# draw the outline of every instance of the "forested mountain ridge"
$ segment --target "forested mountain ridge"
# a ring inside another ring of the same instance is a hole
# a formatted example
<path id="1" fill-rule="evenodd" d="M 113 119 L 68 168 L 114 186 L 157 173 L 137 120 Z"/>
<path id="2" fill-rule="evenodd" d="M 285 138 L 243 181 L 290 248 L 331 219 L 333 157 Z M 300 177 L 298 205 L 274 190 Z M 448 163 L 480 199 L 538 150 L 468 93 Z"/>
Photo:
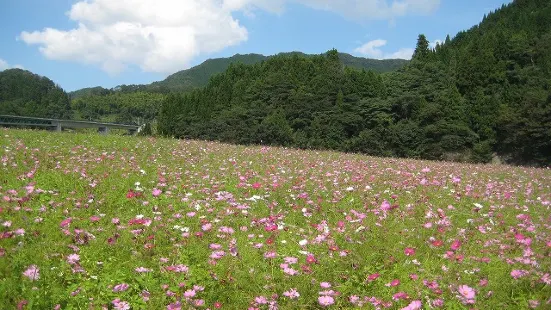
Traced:
<path id="1" fill-rule="evenodd" d="M 213 75 L 221 73 L 226 70 L 231 63 L 241 63 L 249 65 L 255 64 L 275 56 L 267 56 L 252 53 L 254 54 L 237 54 L 230 57 L 209 59 L 200 64 L 189 69 L 179 71 L 169 76 L 164 80 L 142 85 L 121 85 L 109 90 L 101 87 L 85 88 L 70 93 L 72 99 L 76 99 L 84 96 L 99 95 L 106 95 L 118 92 L 127 93 L 127 92 L 144 91 L 162 93 L 167 93 L 172 91 L 183 92 L 203 87 L 207 84 L 209 80 Z M 372 70 L 378 72 L 388 72 L 396 70 L 404 66 L 409 61 L 401 59 L 391 59 L 379 60 L 353 56 L 349 54 L 341 53 L 340 58 L 342 62 L 345 66 L 361 69 Z M 296 54 L 308 57 L 315 56 L 306 54 L 299 52 L 291 52 L 289 53 L 281 53 L 278 55 L 292 54 Z"/>
<path id="2" fill-rule="evenodd" d="M 47 78 L 22 69 L 9 69 L 0 72 L 0 114 L 21 115 L 40 117 L 68 119 L 72 117 L 72 112 L 68 95 L 63 89 Z"/>
<path id="3" fill-rule="evenodd" d="M 172 94 L 165 99 L 158 119 L 160 132 L 171 136 L 218 140 L 236 143 L 255 143 L 361 152 L 376 155 L 479 162 L 489 162 L 495 153 L 510 164 L 551 165 L 551 52 L 551 2 L 539 0 L 518 0 L 484 17 L 480 24 L 431 49 L 426 38 L 420 34 L 413 59 L 406 67 L 395 72 L 380 74 L 344 67 L 337 51 L 333 50 L 322 56 L 279 55 L 253 65 L 231 64 L 225 72 L 212 78 L 205 88 L 184 95 Z"/>

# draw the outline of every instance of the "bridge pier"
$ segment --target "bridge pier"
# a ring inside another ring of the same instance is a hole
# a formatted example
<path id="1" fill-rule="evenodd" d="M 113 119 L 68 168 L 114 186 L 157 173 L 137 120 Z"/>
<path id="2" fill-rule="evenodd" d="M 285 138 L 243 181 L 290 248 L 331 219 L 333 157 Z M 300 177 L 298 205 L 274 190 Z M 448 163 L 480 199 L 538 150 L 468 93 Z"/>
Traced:
<path id="1" fill-rule="evenodd" d="M 102 135 L 107 135 L 109 132 L 109 127 L 98 127 L 98 133 Z"/>
<path id="2" fill-rule="evenodd" d="M 57 132 L 61 132 L 62 131 L 62 127 L 60 122 L 57 122 L 53 121 L 52 124 L 54 126 L 56 126 L 52 129 Z"/>

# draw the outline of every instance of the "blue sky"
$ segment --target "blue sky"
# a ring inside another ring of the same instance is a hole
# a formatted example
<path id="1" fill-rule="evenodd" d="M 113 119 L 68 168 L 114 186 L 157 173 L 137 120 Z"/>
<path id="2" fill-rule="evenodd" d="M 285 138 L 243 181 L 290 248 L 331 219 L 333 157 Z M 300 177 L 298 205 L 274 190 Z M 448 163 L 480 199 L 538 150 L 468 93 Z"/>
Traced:
<path id="1" fill-rule="evenodd" d="M 21 67 L 35 73 L 49 77 L 68 91 L 94 86 L 113 87 L 120 84 L 138 84 L 161 80 L 171 73 L 196 65 L 209 58 L 230 56 L 237 53 L 259 53 L 267 55 L 291 51 L 320 54 L 332 48 L 358 56 L 374 58 L 408 58 L 415 45 L 418 34 L 424 33 L 430 41 L 443 40 L 448 33 L 453 37 L 458 31 L 467 29 L 481 21 L 484 14 L 510 2 L 501 0 L 326 0 L 87 0 L 0 0 L 0 70 L 13 67 Z"/>

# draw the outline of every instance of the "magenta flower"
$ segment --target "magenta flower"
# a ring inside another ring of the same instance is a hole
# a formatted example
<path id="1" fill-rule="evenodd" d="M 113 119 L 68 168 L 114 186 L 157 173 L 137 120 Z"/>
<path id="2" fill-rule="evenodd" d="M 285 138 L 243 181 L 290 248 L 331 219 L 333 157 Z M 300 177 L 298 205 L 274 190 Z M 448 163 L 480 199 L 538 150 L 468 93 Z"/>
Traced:
<path id="1" fill-rule="evenodd" d="M 72 222 L 72 218 L 66 218 L 68 219 L 64 219 L 62 222 L 61 220 L 60 227 L 64 228 L 68 226 L 70 226 L 68 225 Z"/>
<path id="2" fill-rule="evenodd" d="M 376 274 L 372 274 L 367 277 L 367 281 L 370 282 L 374 281 L 375 280 L 380 277 L 380 274 L 378 273 L 374 273 Z"/>
<path id="3" fill-rule="evenodd" d="M 390 287 L 394 287 L 399 285 L 400 284 L 400 280 L 399 279 L 395 279 L 393 280 L 389 283 L 385 284 L 385 286 Z"/>
<path id="4" fill-rule="evenodd" d="M 404 250 L 404 254 L 407 256 L 411 256 L 415 254 L 415 249 L 410 247 L 406 247 Z"/>
<path id="5" fill-rule="evenodd" d="M 323 296 L 318 297 L 318 303 L 322 306 L 327 307 L 333 304 L 334 304 L 334 298 L 330 296 L 325 295 Z"/>
<path id="6" fill-rule="evenodd" d="M 459 249 L 461 245 L 461 241 L 459 240 L 454 240 L 452 243 L 451 247 L 450 247 L 452 251 L 455 251 Z"/>

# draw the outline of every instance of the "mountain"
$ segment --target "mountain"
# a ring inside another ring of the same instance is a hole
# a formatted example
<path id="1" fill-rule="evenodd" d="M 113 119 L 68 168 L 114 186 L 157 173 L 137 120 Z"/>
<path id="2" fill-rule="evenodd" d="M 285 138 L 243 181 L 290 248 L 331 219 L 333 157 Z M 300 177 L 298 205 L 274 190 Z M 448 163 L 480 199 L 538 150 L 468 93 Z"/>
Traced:
<path id="1" fill-rule="evenodd" d="M 209 59 L 198 65 L 189 69 L 180 71 L 168 76 L 165 80 L 145 85 L 124 85 L 118 86 L 110 90 L 100 87 L 86 88 L 69 93 L 72 99 L 93 95 L 103 95 L 114 92 L 123 92 L 144 91 L 164 93 L 172 91 L 183 92 L 198 88 L 205 86 L 213 75 L 221 73 L 226 70 L 231 63 L 241 63 L 249 65 L 255 64 L 275 56 L 266 56 L 259 54 L 237 54 L 227 58 L 221 58 Z M 376 72 L 387 72 L 396 70 L 404 66 L 409 61 L 401 59 L 396 59 L 378 60 L 352 56 L 351 54 L 340 53 L 339 55 L 342 62 L 345 66 L 360 69 L 372 70 Z M 315 55 L 309 55 L 299 52 L 291 52 L 289 53 L 281 53 L 278 55 L 290 55 L 295 54 L 310 57 Z"/>
<path id="2" fill-rule="evenodd" d="M 0 71 L 0 114 L 32 116 L 50 118 L 70 118 L 72 115 L 68 94 L 51 80 L 47 78 L 22 69 L 10 69 L 8 70 Z"/>
<path id="3" fill-rule="evenodd" d="M 159 131 L 168 136 L 211 140 L 247 144 L 264 144 L 357 152 L 373 155 L 476 162 L 488 162 L 497 158 L 508 163 L 541 166 L 551 166 L 551 1 L 537 0 L 517 0 L 483 17 L 480 24 L 460 33 L 431 49 L 425 35 L 419 35 L 416 49 L 411 61 L 401 69 L 381 74 L 359 70 L 343 65 L 346 57 L 334 50 L 318 56 L 308 56 L 300 53 L 280 54 L 253 65 L 231 63 L 224 72 L 211 78 L 205 87 L 183 94 L 170 94 L 164 99 L 158 119 Z"/>

